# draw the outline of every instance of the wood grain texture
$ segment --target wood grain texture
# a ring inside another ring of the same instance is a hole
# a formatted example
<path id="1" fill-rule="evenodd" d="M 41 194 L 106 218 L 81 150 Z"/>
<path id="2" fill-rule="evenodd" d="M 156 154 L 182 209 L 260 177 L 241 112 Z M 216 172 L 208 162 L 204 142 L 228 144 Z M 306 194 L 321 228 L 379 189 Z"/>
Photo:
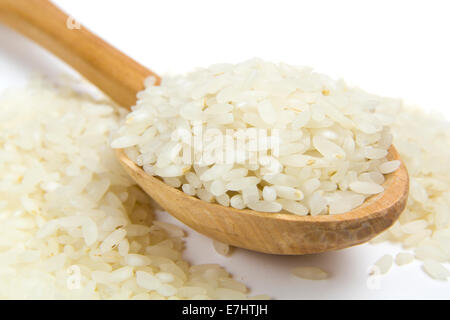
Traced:
<path id="1" fill-rule="evenodd" d="M 281 213 L 270 213 L 258 212 L 246 209 L 240 210 L 213 203 L 209 203 L 188 195 L 177 189 L 170 187 L 159 179 L 148 175 L 139 167 L 127 158 L 123 150 L 116 150 L 117 157 L 126 171 L 141 187 L 148 194 L 173 216 L 195 230 L 209 237 L 231 245 L 265 253 L 291 255 L 318 253 L 333 250 L 341 249 L 366 242 L 392 225 L 404 209 L 407 201 L 409 186 L 409 179 L 407 170 L 403 163 L 397 171 L 386 176 L 383 193 L 370 198 L 361 206 L 347 213 L 335 215 L 303 216 Z M 396 150 L 391 146 L 388 158 L 391 160 L 400 158 Z"/>
<path id="2" fill-rule="evenodd" d="M 148 175 L 125 156 L 123 150 L 117 150 L 118 159 L 129 174 L 144 190 L 172 215 L 199 232 L 218 240 L 235 246 L 272 254 L 307 254 L 339 249 L 359 244 L 367 241 L 393 224 L 405 207 L 409 188 L 408 174 L 403 162 L 400 169 L 386 177 L 385 192 L 369 199 L 360 207 L 350 212 L 338 215 L 308 216 L 299 216 L 281 213 L 276 214 L 236 209 L 202 201 L 167 185 L 157 178 Z M 83 27 L 79 29 L 71 29 L 67 27 L 68 16 L 46 0 L 0 0 L 0 21 L 4 22 L 43 46 L 65 61 L 122 106 L 129 107 L 135 104 L 137 92 L 143 89 L 144 80 L 151 75 L 155 76 L 159 84 L 159 77 L 109 45 Z M 389 154 L 390 159 L 400 159 L 397 152 L 393 146 Z"/>
<path id="3" fill-rule="evenodd" d="M 80 25 L 80 28 L 69 28 L 73 22 L 68 15 L 63 12 L 49 1 L 43 0 L 0 0 L 0 21 L 6 24 L 38 43 L 70 65 L 104 92 L 120 105 L 128 108 L 136 103 L 136 93 L 144 89 L 144 80 L 150 76 L 155 76 L 158 82 L 159 77 L 110 45 Z"/>

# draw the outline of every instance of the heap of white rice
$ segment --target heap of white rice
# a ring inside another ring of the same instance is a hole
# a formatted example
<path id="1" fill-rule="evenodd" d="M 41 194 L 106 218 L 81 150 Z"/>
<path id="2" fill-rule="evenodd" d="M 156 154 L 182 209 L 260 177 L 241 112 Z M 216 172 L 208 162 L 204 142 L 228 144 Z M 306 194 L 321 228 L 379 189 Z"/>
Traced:
<path id="1" fill-rule="evenodd" d="M 450 124 L 443 116 L 427 114 L 417 108 L 403 107 L 383 111 L 396 116 L 396 120 L 391 126 L 394 137 L 395 144 L 408 169 L 410 177 L 410 194 L 406 208 L 396 223 L 389 229 L 372 241 L 375 243 L 388 240 L 394 242 L 400 243 L 406 251 L 398 254 L 396 258 L 397 265 L 404 265 L 413 261 L 413 257 L 424 262 L 424 270 L 432 277 L 436 279 L 445 280 L 450 276 L 450 271 L 444 266 L 450 262 Z"/>
<path id="2" fill-rule="evenodd" d="M 183 231 L 175 226 L 154 220 L 149 198 L 125 175 L 108 145 L 109 132 L 118 125 L 120 111 L 111 105 L 79 96 L 68 90 L 57 90 L 42 83 L 35 83 L 27 89 L 8 91 L 0 99 L 0 299 L 9 298 L 65 299 L 69 298 L 92 299 L 209 299 L 247 299 L 247 287 L 232 279 L 224 269 L 216 265 L 204 265 L 190 266 L 181 256 L 183 245 Z"/>
<path id="3" fill-rule="evenodd" d="M 388 127 L 392 121 L 391 116 L 375 111 L 381 108 L 389 109 L 400 104 L 397 100 L 382 98 L 348 86 L 342 81 L 335 81 L 308 68 L 301 68 L 254 59 L 237 65 L 225 64 L 216 65 L 184 75 L 164 77 L 160 86 L 153 86 L 151 79 L 146 89 L 138 95 L 139 100 L 118 131 L 112 143 L 112 148 L 124 148 L 128 156 L 149 174 L 161 177 L 166 183 L 200 199 L 240 209 L 247 207 L 257 211 L 276 212 L 284 211 L 300 215 L 338 214 L 346 212 L 362 204 L 368 196 L 383 192 L 384 174 L 395 171 L 400 165 L 399 161 L 387 161 L 386 156 L 393 140 Z M 241 137 L 253 132 L 256 136 Z"/>
<path id="4" fill-rule="evenodd" d="M 149 198 L 123 173 L 107 143 L 110 131 L 117 126 L 124 113 L 109 103 L 78 95 L 67 89 L 55 89 L 44 83 L 37 82 L 25 89 L 9 91 L 0 97 L 0 230 L 0 298 L 93 298 L 169 299 L 248 298 L 247 287 L 234 280 L 218 265 L 190 265 L 181 258 L 184 232 L 175 226 L 155 220 Z M 337 94 L 344 101 L 360 101 L 360 105 L 372 106 L 355 125 L 362 125 L 362 119 L 378 119 L 382 131 L 372 135 L 354 128 L 354 150 L 334 159 L 312 150 L 302 153 L 323 164 L 341 163 L 346 165 L 348 176 L 358 176 L 359 181 L 379 184 L 383 173 L 396 168 L 393 163 L 383 164 L 384 159 L 371 159 L 361 155 L 355 160 L 355 152 L 380 149 L 380 141 L 384 141 L 385 151 L 392 138 L 385 127 L 389 115 L 398 117 L 391 125 L 396 145 L 409 170 L 411 181 L 410 197 L 405 211 L 394 226 L 378 237 L 375 242 L 387 240 L 401 243 L 406 250 L 395 257 L 397 265 L 409 264 L 415 257 L 423 262 L 423 269 L 434 279 L 447 280 L 450 274 L 447 266 L 450 260 L 450 126 L 448 122 L 417 110 L 403 107 L 399 102 L 375 97 L 312 73 L 308 70 L 282 66 L 272 69 L 258 60 L 240 66 L 252 68 L 262 63 L 265 67 L 246 78 L 250 83 L 257 73 L 264 71 L 276 75 L 283 69 L 304 75 L 291 81 L 313 88 L 310 96 L 321 100 Z M 326 198 L 329 211 L 333 213 L 331 192 L 342 197 L 366 195 L 342 190 L 346 181 L 332 181 L 341 171 L 337 171 L 328 178 L 321 175 L 325 167 L 307 165 L 303 168 L 282 166 L 286 172 L 275 175 L 280 182 L 297 172 L 305 180 L 300 187 L 280 184 L 279 188 L 257 190 L 261 199 L 282 204 L 291 203 L 307 206 L 316 195 Z M 321 109 L 317 103 L 307 103 L 308 126 L 300 128 L 303 137 L 318 135 L 336 144 L 329 127 L 316 129 L 313 124 Z M 197 180 L 199 164 L 184 175 L 165 179 L 172 184 L 192 185 L 199 197 L 206 196 L 211 185 Z M 169 128 L 172 123 L 161 118 L 153 125 L 148 126 L 147 109 L 144 103 L 127 122 L 143 121 L 142 127 Z M 310 279 L 323 279 L 329 276 L 322 269 L 301 267 L 292 271 L 297 276 Z M 248 168 L 237 164 L 226 177 L 256 177 L 263 168 Z M 382 272 L 388 272 L 395 260 L 389 256 L 384 256 L 376 263 Z M 137 145 L 126 149 L 129 155 L 139 162 L 146 159 Z M 282 143 L 280 153 L 300 150 L 300 141 Z M 178 101 L 147 93 L 167 89 L 150 87 L 140 98 Z M 285 199 L 289 187 L 303 192 L 304 199 Z M 228 245 L 215 243 L 216 250 L 223 255 L 228 254 Z M 369 166 L 365 173 L 350 173 L 358 161 L 363 168 Z M 247 198 L 244 191 L 233 191 L 233 197 Z M 270 183 L 262 175 L 259 186 L 269 187 Z M 225 196 L 210 196 L 225 205 Z M 146 164 L 144 168 L 150 172 L 159 166 Z M 124 125 L 121 132 L 140 127 Z M 284 109 L 278 113 L 277 126 L 284 112 L 290 110 Z M 288 131 L 281 129 L 281 138 L 285 139 Z M 171 80 L 182 82 L 186 79 L 180 76 Z M 326 112 L 322 120 L 330 119 Z M 351 112 L 345 115 L 351 120 Z M 202 70 L 206 75 L 212 71 Z M 273 200 L 273 189 L 277 197 Z"/>

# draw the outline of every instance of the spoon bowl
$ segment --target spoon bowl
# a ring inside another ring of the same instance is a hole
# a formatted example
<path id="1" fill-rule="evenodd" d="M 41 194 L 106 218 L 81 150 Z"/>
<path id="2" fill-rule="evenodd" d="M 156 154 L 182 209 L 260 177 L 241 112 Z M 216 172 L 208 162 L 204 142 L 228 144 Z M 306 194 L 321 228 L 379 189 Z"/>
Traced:
<path id="1" fill-rule="evenodd" d="M 181 191 L 166 184 L 158 178 L 149 175 L 141 168 L 128 158 L 122 149 L 117 149 L 116 154 L 118 159 L 126 171 L 139 185 L 146 192 L 163 208 L 173 216 L 200 233 L 217 240 L 231 245 L 265 253 L 290 255 L 309 254 L 341 249 L 366 242 L 392 225 L 404 209 L 406 204 L 409 186 L 407 170 L 403 163 L 398 170 L 385 176 L 384 192 L 369 198 L 359 207 L 347 213 L 332 215 L 302 216 L 286 213 L 271 213 L 259 212 L 247 209 L 241 210 L 204 201 L 186 194 Z M 389 160 L 398 160 L 399 156 L 395 148 L 391 146 L 388 156 Z"/>
<path id="2" fill-rule="evenodd" d="M 383 193 L 368 198 L 363 205 L 347 213 L 333 215 L 303 216 L 281 213 L 268 213 L 236 209 L 206 202 L 186 194 L 165 184 L 159 178 L 148 175 L 125 155 L 124 150 L 116 150 L 117 157 L 128 174 L 155 200 L 168 212 L 176 218 L 199 232 L 219 241 L 235 246 L 266 253 L 291 255 L 315 253 L 345 248 L 366 242 L 393 224 L 405 207 L 409 188 L 409 180 L 406 168 L 403 162 L 398 170 L 386 176 Z M 71 18 L 47 0 L 0 0 L 0 21 L 10 26 L 41 45 L 70 65 L 120 105 L 129 108 L 136 103 L 136 94 L 144 88 L 144 80 L 150 76 L 156 77 L 158 85 L 160 80 L 158 76 L 108 44 L 80 25 L 74 24 Z M 388 156 L 389 160 L 401 160 L 395 148 L 391 146 Z"/>

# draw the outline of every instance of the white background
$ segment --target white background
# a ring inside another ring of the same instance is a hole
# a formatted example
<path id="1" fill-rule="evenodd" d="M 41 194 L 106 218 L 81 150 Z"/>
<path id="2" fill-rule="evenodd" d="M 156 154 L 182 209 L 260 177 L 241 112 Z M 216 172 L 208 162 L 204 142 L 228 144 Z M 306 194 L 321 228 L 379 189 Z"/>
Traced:
<path id="1" fill-rule="evenodd" d="M 440 111 L 450 119 L 450 47 L 449 42 L 450 22 L 448 1 L 360 1 L 274 1 L 224 0 L 184 1 L 100 0 L 82 1 L 56 0 L 55 2 L 90 29 L 141 63 L 159 74 L 182 72 L 219 62 L 237 62 L 254 57 L 300 65 L 309 65 L 334 77 L 340 77 L 373 93 L 402 98 L 429 110 Z M 372 290 L 367 287 L 367 270 L 385 252 L 397 253 L 400 248 L 387 244 L 373 246 L 368 244 L 340 251 L 317 255 L 291 257 L 267 255 L 237 249 L 231 257 L 225 258 L 215 253 L 209 240 L 190 229 L 185 256 L 191 263 L 218 263 L 225 266 L 238 279 L 248 284 L 254 294 L 266 293 L 275 298 L 288 299 L 353 299 L 450 298 L 450 287 L 448 283 L 431 280 L 422 270 L 419 261 L 404 267 L 394 266 L 388 274 L 379 279 L 380 289 Z M 32 73 L 57 75 L 70 69 L 24 38 L 0 25 L 0 89 L 23 84 Z M 319 266 L 330 272 L 333 276 L 327 281 L 309 281 L 292 277 L 289 272 L 294 266 Z M 163 219 L 173 221 L 167 214 L 161 214 Z"/>

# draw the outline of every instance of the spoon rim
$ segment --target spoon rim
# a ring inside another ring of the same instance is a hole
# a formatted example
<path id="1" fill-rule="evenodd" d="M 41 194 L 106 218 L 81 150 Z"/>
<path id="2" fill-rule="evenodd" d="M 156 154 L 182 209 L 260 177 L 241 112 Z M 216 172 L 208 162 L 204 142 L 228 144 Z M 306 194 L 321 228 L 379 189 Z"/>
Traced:
<path id="1" fill-rule="evenodd" d="M 381 215 L 394 204 L 400 202 L 403 197 L 407 197 L 409 188 L 409 177 L 406 166 L 400 157 L 395 147 L 392 144 L 388 153 L 388 160 L 399 160 L 401 163 L 399 168 L 395 171 L 385 175 L 385 182 L 381 185 L 386 189 L 379 194 L 372 195 L 365 200 L 364 203 L 348 212 L 337 214 L 325 214 L 313 216 L 309 214 L 303 216 L 290 213 L 278 212 L 274 213 L 258 211 L 246 208 L 244 209 L 239 209 L 212 202 L 208 202 L 187 194 L 181 190 L 168 185 L 157 176 L 152 176 L 148 174 L 139 166 L 126 156 L 124 149 L 115 149 L 116 155 L 120 162 L 126 165 L 136 172 L 152 180 L 163 188 L 169 189 L 176 194 L 183 197 L 187 197 L 196 202 L 209 205 L 213 208 L 217 206 L 223 209 L 224 208 L 235 214 L 255 216 L 268 219 L 281 220 L 288 222 L 319 223 L 342 222 L 346 221 L 350 222 L 371 216 Z M 396 188 L 398 183 L 398 181 L 403 188 Z M 385 204 L 380 208 L 379 203 Z"/>

